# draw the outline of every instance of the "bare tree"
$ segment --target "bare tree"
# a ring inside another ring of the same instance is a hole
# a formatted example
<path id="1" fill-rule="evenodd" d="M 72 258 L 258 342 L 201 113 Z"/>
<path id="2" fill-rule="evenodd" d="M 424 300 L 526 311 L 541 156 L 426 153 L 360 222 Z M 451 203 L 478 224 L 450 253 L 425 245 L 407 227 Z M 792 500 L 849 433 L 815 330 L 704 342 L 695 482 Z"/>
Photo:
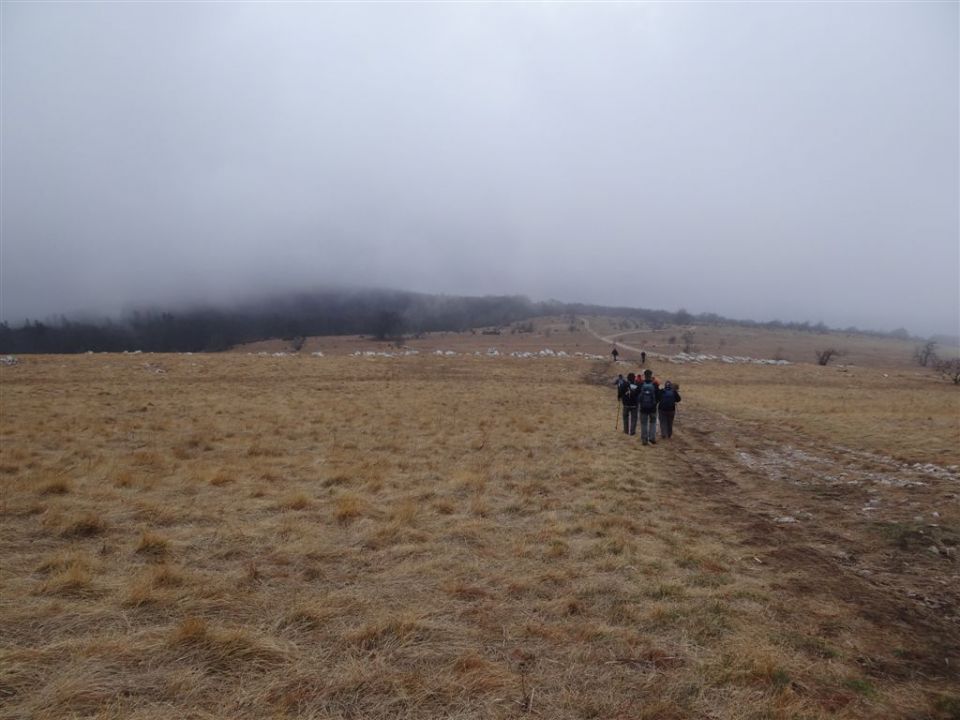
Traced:
<path id="1" fill-rule="evenodd" d="M 290 347 L 293 352 L 299 352 L 303 348 L 305 341 L 305 336 L 295 336 L 290 342 Z"/>
<path id="2" fill-rule="evenodd" d="M 920 366 L 925 367 L 931 365 L 936 366 L 937 362 L 937 358 L 935 350 L 937 343 L 933 340 L 929 340 L 923 345 L 916 348 L 914 352 L 914 359 Z"/>
<path id="3" fill-rule="evenodd" d="M 949 380 L 956 385 L 960 385 L 960 358 L 953 358 L 944 360 L 935 360 L 934 368 L 945 378 Z"/>
<path id="4" fill-rule="evenodd" d="M 688 354 L 694 350 L 694 345 L 695 333 L 691 330 L 687 330 L 680 336 L 684 343 L 683 352 Z"/>
<path id="5" fill-rule="evenodd" d="M 829 348 L 821 350 L 816 350 L 815 353 L 818 365 L 825 366 L 835 357 L 839 357 L 843 353 L 835 348 Z"/>

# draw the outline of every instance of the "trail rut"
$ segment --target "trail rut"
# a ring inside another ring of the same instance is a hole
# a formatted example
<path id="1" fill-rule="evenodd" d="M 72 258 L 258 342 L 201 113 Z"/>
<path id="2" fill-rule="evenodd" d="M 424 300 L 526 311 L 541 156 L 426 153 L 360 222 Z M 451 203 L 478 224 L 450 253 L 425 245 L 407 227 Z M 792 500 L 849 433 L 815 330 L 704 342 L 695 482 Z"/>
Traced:
<path id="1" fill-rule="evenodd" d="M 819 597 L 851 606 L 876 635 L 870 658 L 864 660 L 866 670 L 878 674 L 960 680 L 960 569 L 957 557 L 959 538 L 956 528 L 940 523 L 938 508 L 958 501 L 960 475 L 955 468 L 905 464 L 887 457 L 818 442 L 797 433 L 738 420 L 700 409 L 680 413 L 675 438 L 641 450 L 656 453 L 671 467 L 671 477 L 689 498 L 689 521 L 701 523 L 725 523 L 734 529 L 744 550 L 744 560 L 771 576 L 774 584 L 806 597 Z"/>

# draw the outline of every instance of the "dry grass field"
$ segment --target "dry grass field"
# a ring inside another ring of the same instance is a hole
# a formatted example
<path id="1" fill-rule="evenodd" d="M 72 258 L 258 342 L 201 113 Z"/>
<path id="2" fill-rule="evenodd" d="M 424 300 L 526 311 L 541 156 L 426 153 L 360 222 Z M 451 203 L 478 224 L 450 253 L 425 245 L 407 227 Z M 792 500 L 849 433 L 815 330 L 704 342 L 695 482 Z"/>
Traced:
<path id="1" fill-rule="evenodd" d="M 311 339 L 302 355 L 105 355 L 28 357 L 0 371 L 0 718 L 651 718 L 882 718 L 920 720 L 960 719 L 960 389 L 895 359 L 859 367 L 654 364 L 658 377 L 682 383 L 675 438 L 647 448 L 617 430 L 612 377 L 635 366 L 578 358 L 309 356 L 309 350 L 363 348 L 360 340 Z M 449 336 L 461 350 L 513 344 L 606 352 L 610 348 L 583 332 L 558 331 L 545 338 Z"/>

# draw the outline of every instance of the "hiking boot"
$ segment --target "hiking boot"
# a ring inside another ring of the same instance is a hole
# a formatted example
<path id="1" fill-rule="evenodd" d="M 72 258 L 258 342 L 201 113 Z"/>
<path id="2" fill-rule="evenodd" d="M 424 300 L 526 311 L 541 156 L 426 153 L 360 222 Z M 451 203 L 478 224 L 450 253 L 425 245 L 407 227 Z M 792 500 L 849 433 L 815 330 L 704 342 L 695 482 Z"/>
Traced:
<path id="1" fill-rule="evenodd" d="M 648 441 L 647 440 L 643 440 L 641 444 L 645 446 L 648 445 Z"/>
<path id="2" fill-rule="evenodd" d="M 649 440 L 650 444 L 656 444 L 657 441 L 654 439 Z"/>

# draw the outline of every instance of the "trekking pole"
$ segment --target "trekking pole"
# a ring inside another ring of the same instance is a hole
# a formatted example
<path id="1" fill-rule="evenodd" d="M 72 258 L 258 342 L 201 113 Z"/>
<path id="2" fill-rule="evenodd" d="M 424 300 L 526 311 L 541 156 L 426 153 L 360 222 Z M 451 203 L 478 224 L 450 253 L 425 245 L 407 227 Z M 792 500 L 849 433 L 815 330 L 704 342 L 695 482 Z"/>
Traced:
<path id="1" fill-rule="evenodd" d="M 615 421 L 615 431 L 619 429 L 619 420 L 621 413 L 621 400 L 618 399 L 617 406 L 617 413 Z"/>

